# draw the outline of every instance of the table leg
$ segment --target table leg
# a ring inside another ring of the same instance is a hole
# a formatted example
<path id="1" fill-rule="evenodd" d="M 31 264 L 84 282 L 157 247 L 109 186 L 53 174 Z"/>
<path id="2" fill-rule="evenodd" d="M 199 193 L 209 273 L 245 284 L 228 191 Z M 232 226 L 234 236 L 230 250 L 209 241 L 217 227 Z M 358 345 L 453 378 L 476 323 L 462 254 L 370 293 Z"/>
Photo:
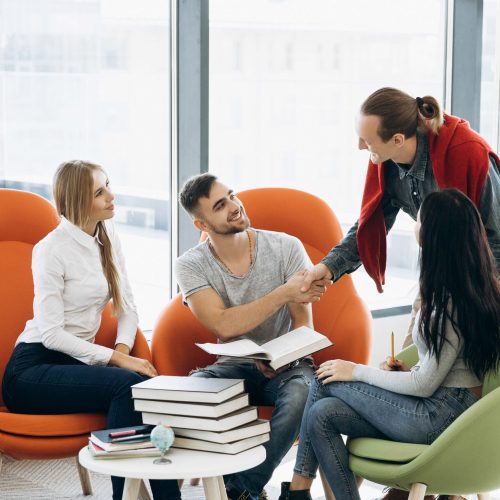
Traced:
<path id="1" fill-rule="evenodd" d="M 228 500 L 225 484 L 223 476 L 220 476 L 216 479 L 218 480 L 220 495 L 221 500 Z"/>
<path id="2" fill-rule="evenodd" d="M 219 483 L 218 477 L 207 477 L 203 479 L 203 484 L 206 500 L 220 500 L 225 498 L 221 494 L 221 489 Z"/>
<path id="3" fill-rule="evenodd" d="M 122 500 L 138 500 L 138 497 L 142 479 L 130 478 L 127 477 L 125 480 L 123 493 Z"/>

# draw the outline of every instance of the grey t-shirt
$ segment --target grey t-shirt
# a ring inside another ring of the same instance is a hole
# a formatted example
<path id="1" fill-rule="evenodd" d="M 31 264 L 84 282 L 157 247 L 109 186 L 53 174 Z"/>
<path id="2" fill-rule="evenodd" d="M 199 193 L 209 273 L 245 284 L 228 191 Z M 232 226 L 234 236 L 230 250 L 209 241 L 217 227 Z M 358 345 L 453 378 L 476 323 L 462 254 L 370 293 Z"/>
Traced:
<path id="1" fill-rule="evenodd" d="M 313 266 L 300 240 L 285 233 L 261 230 L 256 230 L 255 256 L 253 262 L 246 275 L 239 277 L 228 272 L 214 256 L 206 241 L 189 250 L 176 260 L 176 276 L 185 301 L 191 295 L 204 289 L 212 288 L 219 294 L 226 308 L 247 304 L 262 297 L 287 281 L 294 273 Z M 233 340 L 247 338 L 260 345 L 289 331 L 291 326 L 291 316 L 286 305 L 253 329 Z"/>

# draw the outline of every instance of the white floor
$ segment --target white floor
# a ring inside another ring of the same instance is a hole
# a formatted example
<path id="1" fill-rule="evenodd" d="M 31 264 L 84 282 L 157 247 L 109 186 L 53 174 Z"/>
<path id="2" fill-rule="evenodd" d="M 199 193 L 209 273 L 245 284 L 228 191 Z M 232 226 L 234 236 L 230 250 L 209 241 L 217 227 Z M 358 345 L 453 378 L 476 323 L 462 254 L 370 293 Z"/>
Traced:
<path id="1" fill-rule="evenodd" d="M 111 498 L 111 486 L 109 478 L 95 473 L 91 473 L 94 494 L 89 498 L 82 495 L 74 459 L 43 461 L 15 461 L 7 459 L 2 468 L 0 476 L 0 499 L 5 500 L 67 500 L 72 499 L 85 500 L 107 500 Z M 270 481 L 266 487 L 270 500 L 275 500 L 279 497 L 281 481 L 290 480 L 296 451 L 295 446 L 275 471 Z M 182 490 L 183 500 L 203 500 L 204 496 L 202 486 L 192 487 L 187 480 Z M 361 488 L 361 496 L 363 500 L 373 499 L 380 496 L 383 487 L 366 481 Z M 321 482 L 318 478 L 313 484 L 312 495 L 315 500 L 324 499 Z M 490 494 L 491 500 L 500 500 L 500 489 Z"/>

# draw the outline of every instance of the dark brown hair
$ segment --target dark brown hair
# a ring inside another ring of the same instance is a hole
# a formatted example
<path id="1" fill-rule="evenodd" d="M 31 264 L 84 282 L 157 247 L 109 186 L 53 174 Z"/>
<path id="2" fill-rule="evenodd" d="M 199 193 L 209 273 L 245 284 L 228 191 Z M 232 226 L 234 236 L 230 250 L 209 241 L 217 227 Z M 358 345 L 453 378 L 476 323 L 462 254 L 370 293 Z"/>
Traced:
<path id="1" fill-rule="evenodd" d="M 192 216 L 196 211 L 200 198 L 204 197 L 208 198 L 213 184 L 218 179 L 215 175 L 208 173 L 204 173 L 192 177 L 187 180 L 181 190 L 179 197 L 179 201 L 185 210 Z"/>
<path id="2" fill-rule="evenodd" d="M 457 189 L 446 189 L 427 195 L 420 208 L 421 227 L 420 232 L 421 251 L 420 258 L 420 291 L 422 302 L 419 331 L 430 351 L 435 353 L 438 360 L 445 340 L 444 335 L 446 324 L 449 320 L 455 331 L 463 341 L 463 358 L 468 367 L 481 380 L 488 371 L 498 369 L 500 358 L 500 281 L 494 258 L 478 211 L 470 199 Z"/>
<path id="3" fill-rule="evenodd" d="M 437 134 L 443 123 L 443 113 L 439 104 L 433 96 L 427 96 L 414 98 L 402 91 L 394 88 L 386 87 L 373 92 L 362 104 L 360 111 L 363 115 L 374 115 L 380 117 L 380 125 L 378 134 L 385 143 L 397 133 L 401 133 L 407 138 L 413 137 L 416 133 L 418 128 Z"/>

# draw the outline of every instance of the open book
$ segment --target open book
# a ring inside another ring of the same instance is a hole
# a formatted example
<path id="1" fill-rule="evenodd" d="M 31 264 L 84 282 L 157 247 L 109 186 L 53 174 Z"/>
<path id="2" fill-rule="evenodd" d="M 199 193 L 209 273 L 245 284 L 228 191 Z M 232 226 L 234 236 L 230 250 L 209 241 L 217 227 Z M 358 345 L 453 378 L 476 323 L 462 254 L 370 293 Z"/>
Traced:
<path id="1" fill-rule="evenodd" d="M 207 352 L 216 355 L 238 357 L 245 357 L 253 359 L 260 359 L 270 361 L 270 366 L 275 370 L 289 363 L 320 350 L 333 345 L 331 341 L 323 335 L 307 327 L 301 327 L 287 333 L 260 346 L 251 340 L 245 339 L 219 344 L 209 343 L 202 344 L 198 343 L 196 345 Z"/>

